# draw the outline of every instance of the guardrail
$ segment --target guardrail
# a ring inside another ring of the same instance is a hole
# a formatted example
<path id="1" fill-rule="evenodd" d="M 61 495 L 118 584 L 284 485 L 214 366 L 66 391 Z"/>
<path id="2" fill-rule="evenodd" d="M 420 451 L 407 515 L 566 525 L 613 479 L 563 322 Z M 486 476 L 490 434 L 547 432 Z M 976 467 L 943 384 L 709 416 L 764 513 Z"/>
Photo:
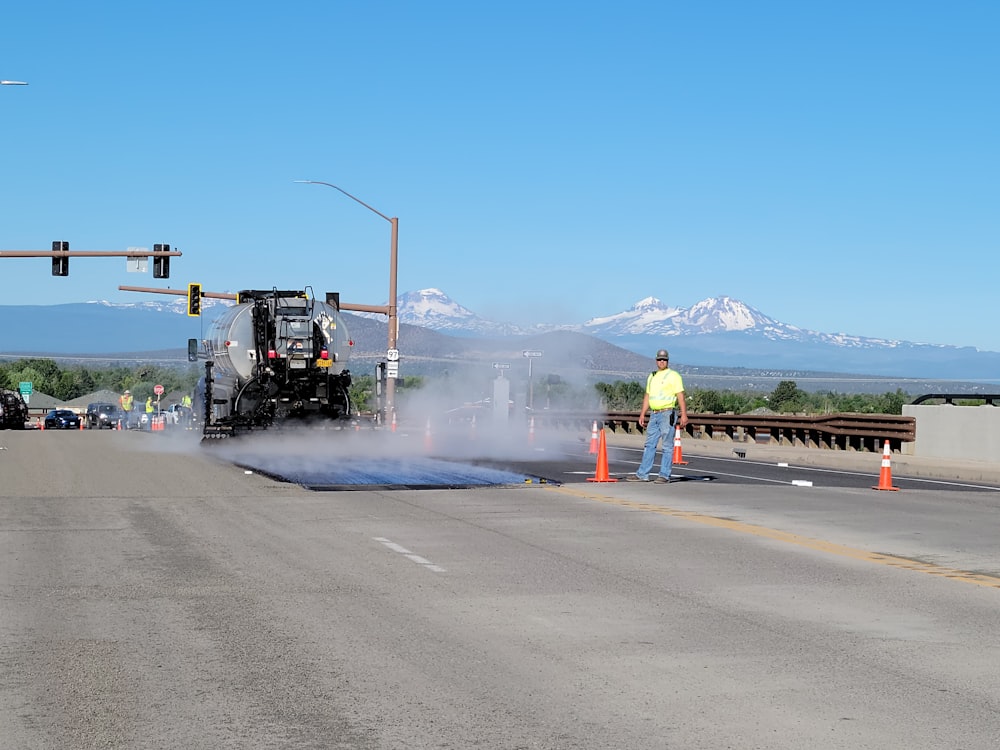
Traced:
<path id="1" fill-rule="evenodd" d="M 916 441 L 916 421 L 914 417 L 878 414 L 841 413 L 822 415 L 778 415 L 689 413 L 685 432 L 690 438 L 789 445 L 825 449 L 882 452 L 885 440 L 889 441 L 891 450 L 898 452 L 903 443 Z M 532 414 L 538 427 L 544 426 L 590 430 L 594 421 L 614 432 L 639 433 L 645 432 L 638 424 L 638 411 L 612 411 L 602 414 L 578 412 L 562 412 L 540 411 Z"/>
<path id="2" fill-rule="evenodd" d="M 985 401 L 986 405 L 995 406 L 1000 406 L 1000 394 L 970 394 L 925 394 L 913 400 L 910 405 L 916 405 L 931 401 L 941 400 L 946 404 L 954 405 L 956 401 Z"/>

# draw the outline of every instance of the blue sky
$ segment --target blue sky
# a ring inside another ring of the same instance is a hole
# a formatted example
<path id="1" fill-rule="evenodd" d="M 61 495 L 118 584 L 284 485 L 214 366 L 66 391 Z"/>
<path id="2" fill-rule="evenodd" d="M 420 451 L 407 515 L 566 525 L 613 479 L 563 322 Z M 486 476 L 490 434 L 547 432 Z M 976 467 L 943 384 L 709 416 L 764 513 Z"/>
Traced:
<path id="1" fill-rule="evenodd" d="M 435 287 L 482 316 L 512 322 L 575 323 L 626 309 L 649 295 L 677 307 L 728 294 L 786 323 L 819 331 L 1000 349 L 1000 331 L 992 311 L 1000 260 L 1000 89 L 999 4 L 987 0 L 817 3 L 767 0 L 757 2 L 475 3 L 463 2 L 75 3 L 38 1 L 5 7 L 0 39 L 0 78 L 28 81 L 29 86 L 0 86 L 0 250 L 47 249 L 58 239 L 81 251 L 168 243 L 181 250 L 168 281 L 126 272 L 125 259 L 74 259 L 67 279 L 51 277 L 48 259 L 0 259 L 2 304 L 44 304 L 101 299 L 136 302 L 144 296 L 117 291 L 118 285 L 185 287 L 192 280 L 215 292 L 270 287 L 340 291 L 344 302 L 384 305 L 388 295 L 390 225 L 335 190 L 294 180 L 331 181 L 400 223 L 398 291 Z"/>

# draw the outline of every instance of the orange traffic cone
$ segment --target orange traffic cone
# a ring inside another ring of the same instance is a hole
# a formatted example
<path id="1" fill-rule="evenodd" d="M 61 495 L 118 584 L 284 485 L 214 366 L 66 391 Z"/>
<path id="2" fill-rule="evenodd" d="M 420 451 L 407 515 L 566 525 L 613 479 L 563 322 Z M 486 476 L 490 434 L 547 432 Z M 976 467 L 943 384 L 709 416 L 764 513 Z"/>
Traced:
<path id="1" fill-rule="evenodd" d="M 424 447 L 427 452 L 432 451 L 431 423 L 430 419 L 428 418 L 425 431 Z"/>
<path id="2" fill-rule="evenodd" d="M 884 444 L 884 448 L 878 485 L 871 488 L 878 490 L 898 491 L 900 488 L 892 486 L 892 481 L 890 457 L 890 444 L 887 439 Z"/>
<path id="3" fill-rule="evenodd" d="M 79 428 L 81 431 L 84 430 L 84 422 L 85 420 L 81 418 L 79 424 Z"/>
<path id="4" fill-rule="evenodd" d="M 534 416 L 530 417 L 528 435 L 528 440 L 529 444 L 533 444 L 534 442 L 535 433 Z"/>
<path id="5" fill-rule="evenodd" d="M 597 423 L 596 419 L 593 423 L 591 441 L 590 443 L 589 454 L 598 454 L 598 430 Z"/>
<path id="6" fill-rule="evenodd" d="M 122 421 L 120 418 L 117 423 L 117 431 L 121 431 L 122 429 Z"/>
<path id="7" fill-rule="evenodd" d="M 476 440 L 476 431 L 477 427 L 476 422 L 476 416 L 477 415 L 473 414 L 470 421 L 470 440 Z"/>
<path id="8" fill-rule="evenodd" d="M 605 434 L 603 427 L 600 432 L 597 462 L 595 472 L 595 476 L 587 478 L 587 482 L 618 482 L 617 478 L 609 478 Z"/>
<path id="9" fill-rule="evenodd" d="M 44 431 L 45 427 L 44 423 L 44 419 L 38 418 L 38 429 Z"/>
<path id="10" fill-rule="evenodd" d="M 395 433 L 397 430 L 397 420 L 395 411 L 393 411 L 391 421 L 391 432 Z"/>
<path id="11" fill-rule="evenodd" d="M 673 465 L 685 465 L 689 463 L 683 459 L 680 433 L 680 429 L 676 429 L 675 433 L 672 460 Z"/>

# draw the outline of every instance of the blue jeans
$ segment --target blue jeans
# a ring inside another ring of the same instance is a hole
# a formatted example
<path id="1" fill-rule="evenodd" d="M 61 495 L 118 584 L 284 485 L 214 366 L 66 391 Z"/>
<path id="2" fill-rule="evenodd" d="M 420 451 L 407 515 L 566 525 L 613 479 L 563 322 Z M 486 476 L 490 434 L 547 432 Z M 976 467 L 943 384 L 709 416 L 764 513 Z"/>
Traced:
<path id="1" fill-rule="evenodd" d="M 674 414 L 673 410 L 649 412 L 649 418 L 646 428 L 646 438 L 641 462 L 636 472 L 637 476 L 643 479 L 647 479 L 653 466 L 658 442 L 663 438 L 662 454 L 659 474 L 661 478 L 670 478 L 673 460 L 673 444 L 676 426 L 671 425 L 671 418 Z"/>

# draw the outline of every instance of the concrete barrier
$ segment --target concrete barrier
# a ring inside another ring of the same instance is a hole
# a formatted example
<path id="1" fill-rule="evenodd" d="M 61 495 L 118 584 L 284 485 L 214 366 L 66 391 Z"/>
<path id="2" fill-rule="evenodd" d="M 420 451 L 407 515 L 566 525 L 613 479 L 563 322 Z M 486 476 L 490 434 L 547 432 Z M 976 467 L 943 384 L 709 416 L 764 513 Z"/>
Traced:
<path id="1" fill-rule="evenodd" d="M 901 449 L 902 454 L 931 458 L 954 459 L 1000 463 L 1000 407 L 988 405 L 978 406 L 961 406 L 949 404 L 933 405 L 903 405 L 903 415 L 915 417 L 916 424 L 916 439 L 912 442 L 902 444 Z"/>

